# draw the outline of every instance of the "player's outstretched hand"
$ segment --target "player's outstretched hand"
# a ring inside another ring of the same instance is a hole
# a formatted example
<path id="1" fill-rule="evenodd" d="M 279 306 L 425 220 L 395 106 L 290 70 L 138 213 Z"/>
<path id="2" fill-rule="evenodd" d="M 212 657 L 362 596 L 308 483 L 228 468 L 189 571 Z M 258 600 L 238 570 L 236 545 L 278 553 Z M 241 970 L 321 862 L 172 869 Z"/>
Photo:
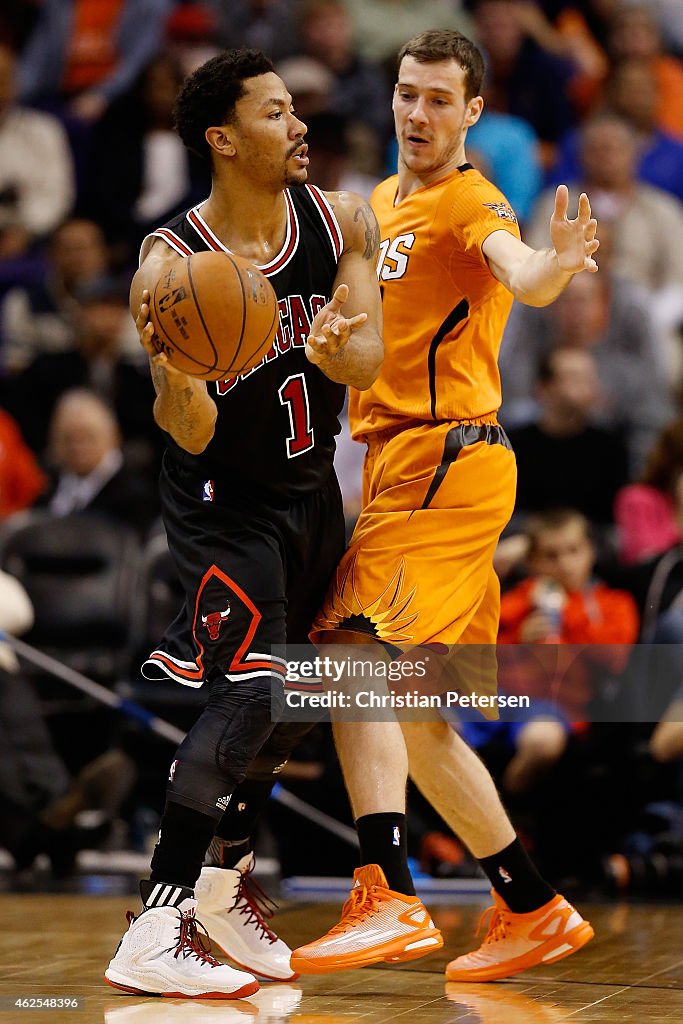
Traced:
<path id="1" fill-rule="evenodd" d="M 341 283 L 336 289 L 332 299 L 315 315 L 306 346 L 306 355 L 309 361 L 322 367 L 347 344 L 353 332 L 367 320 L 367 313 L 361 313 L 346 319 L 341 313 L 341 307 L 348 297 L 349 290 L 347 285 Z"/>
<path id="2" fill-rule="evenodd" d="M 586 193 L 582 193 L 579 199 L 577 219 L 571 220 L 567 218 L 569 197 L 567 185 L 559 185 L 556 192 L 555 205 L 550 224 L 551 238 L 561 269 L 570 273 L 576 273 L 585 270 L 595 273 L 599 268 L 593 257 L 600 244 L 596 236 L 597 220 L 591 216 L 590 202 Z"/>

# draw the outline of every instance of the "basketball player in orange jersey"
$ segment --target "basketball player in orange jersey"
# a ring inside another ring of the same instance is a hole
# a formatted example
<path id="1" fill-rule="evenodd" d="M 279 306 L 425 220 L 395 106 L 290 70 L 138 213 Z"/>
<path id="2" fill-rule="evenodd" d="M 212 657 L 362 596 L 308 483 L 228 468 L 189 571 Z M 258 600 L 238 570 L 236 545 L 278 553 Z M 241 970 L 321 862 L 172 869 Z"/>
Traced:
<path id="1" fill-rule="evenodd" d="M 378 237 L 375 217 L 365 201 L 350 193 L 324 193 L 307 183 L 306 126 L 294 113 L 290 94 L 263 53 L 247 50 L 223 52 L 197 69 L 183 84 L 176 106 L 176 125 L 183 142 L 211 164 L 213 190 L 205 202 L 160 226 L 145 240 L 131 292 L 131 308 L 150 361 L 156 396 L 154 418 L 167 437 L 160 481 L 163 514 L 169 545 L 185 594 L 185 604 L 143 667 L 146 677 L 205 687 L 206 706 L 177 751 L 169 771 L 166 802 L 149 878 L 141 882 L 142 910 L 131 922 L 106 972 L 106 979 L 121 990 L 173 996 L 239 998 L 257 990 L 256 974 L 275 980 L 291 979 L 290 948 L 269 928 L 248 878 L 253 862 L 249 837 L 255 809 L 266 800 L 302 729 L 302 723 L 276 723 L 284 685 L 284 661 L 271 655 L 273 645 L 304 642 L 344 548 L 344 524 L 341 497 L 332 464 L 346 384 L 365 389 L 375 380 L 382 357 L 380 296 L 375 273 Z M 195 252 L 227 250 L 243 255 L 266 274 L 278 298 L 280 324 L 273 347 L 256 368 L 233 380 L 206 383 L 173 369 L 166 357 L 155 353 L 148 298 L 159 278 Z M 194 918 L 197 911 L 217 945 L 245 971 L 236 970 L 209 955 Z M 210 844 L 213 866 L 201 867 Z"/>
<path id="2" fill-rule="evenodd" d="M 353 437 L 367 443 L 363 507 L 350 544 L 311 635 L 318 644 L 379 640 L 398 649 L 408 644 L 496 645 L 500 588 L 491 563 L 497 541 L 514 508 L 516 478 L 515 457 L 496 416 L 501 400 L 497 355 L 513 298 L 538 307 L 552 302 L 577 272 L 595 272 L 596 227 L 586 194 L 580 197 L 577 220 L 567 219 L 568 192 L 560 185 L 550 227 L 553 248 L 535 252 L 521 241 L 517 220 L 505 197 L 465 160 L 465 133 L 481 117 L 482 56 L 471 42 L 455 31 L 429 31 L 411 40 L 401 50 L 393 104 L 399 151 L 398 174 L 379 185 L 370 200 L 380 225 L 379 281 L 383 294 L 385 361 L 374 385 L 349 399 Z M 448 964 L 447 977 L 454 981 L 488 981 L 567 956 L 593 938 L 591 925 L 540 877 L 514 832 L 487 769 L 445 722 L 337 722 L 335 737 L 359 832 L 362 864 L 340 922 L 322 938 L 294 951 L 292 965 L 298 972 L 317 973 L 416 957 L 440 946 L 428 913 L 416 914 L 409 903 L 414 894 L 405 854 L 405 787 L 407 773 L 473 853 L 492 882 L 494 900 L 490 928 L 481 948 Z"/>

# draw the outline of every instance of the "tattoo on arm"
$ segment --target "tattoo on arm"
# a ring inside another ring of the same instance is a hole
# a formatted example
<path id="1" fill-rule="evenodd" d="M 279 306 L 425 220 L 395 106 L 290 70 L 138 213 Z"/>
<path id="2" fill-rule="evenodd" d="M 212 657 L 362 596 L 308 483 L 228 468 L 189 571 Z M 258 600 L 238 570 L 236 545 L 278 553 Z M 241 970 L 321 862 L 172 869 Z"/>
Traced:
<path id="1" fill-rule="evenodd" d="M 156 394 L 159 395 L 162 389 L 164 380 L 164 373 L 162 369 L 158 367 L 150 359 L 150 367 L 152 379 Z"/>
<path id="2" fill-rule="evenodd" d="M 357 208 L 354 214 L 354 221 L 358 221 L 360 217 L 364 221 L 365 229 L 365 246 L 363 254 L 364 259 L 369 260 L 376 260 L 379 249 L 380 235 L 378 222 L 369 204 L 364 203 Z"/>

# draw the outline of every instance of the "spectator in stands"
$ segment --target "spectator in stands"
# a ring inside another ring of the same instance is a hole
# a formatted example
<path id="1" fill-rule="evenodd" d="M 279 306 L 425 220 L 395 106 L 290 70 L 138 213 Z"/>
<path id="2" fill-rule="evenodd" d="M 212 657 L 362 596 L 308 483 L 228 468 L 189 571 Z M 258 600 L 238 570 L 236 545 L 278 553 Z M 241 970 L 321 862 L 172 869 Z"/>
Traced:
<path id="1" fill-rule="evenodd" d="M 151 61 L 132 88 L 112 105 L 94 130 L 86 186 L 86 209 L 103 228 L 109 243 L 119 247 L 119 262 L 135 265 L 141 243 L 146 234 L 175 215 L 205 199 L 210 191 L 210 176 L 200 159 L 189 154 L 174 130 L 173 113 L 175 99 L 182 80 L 181 68 L 173 57 L 162 55 Z"/>
<path id="2" fill-rule="evenodd" d="M 21 371 L 39 354 L 65 350 L 73 346 L 80 310 L 75 294 L 80 287 L 93 279 L 104 275 L 107 269 L 108 255 L 102 230 L 95 222 L 79 218 L 73 218 L 66 221 L 55 230 L 49 242 L 47 253 L 47 267 L 44 278 L 32 286 L 13 289 L 7 293 L 2 306 L 2 361 L 5 371 L 12 375 Z"/>
<path id="3" fill-rule="evenodd" d="M 616 10 L 610 27 L 608 45 L 611 58 L 617 63 L 628 58 L 645 59 L 652 65 L 658 86 L 658 97 L 657 106 L 659 127 L 663 131 L 683 139 L 683 105 L 680 100 L 683 93 L 683 65 L 680 60 L 664 52 L 660 30 L 646 3 L 622 3 Z"/>
<path id="4" fill-rule="evenodd" d="M 16 58 L 7 45 L 0 44 L 0 261 L 18 259 L 26 253 L 34 242 L 47 236 L 70 211 L 75 193 L 73 166 L 66 134 L 57 120 L 47 114 L 25 108 L 16 103 L 15 80 Z"/>
<path id="5" fill-rule="evenodd" d="M 43 0 L 37 23 L 22 53 L 19 77 L 20 95 L 25 102 L 54 104 L 55 96 L 64 102 L 72 115 L 86 122 L 95 122 L 114 99 L 131 87 L 141 70 L 162 47 L 166 20 L 174 0 L 111 0 L 107 3 L 93 3 L 89 0 Z"/>
<path id="6" fill-rule="evenodd" d="M 592 419 L 600 404 L 598 373 L 595 357 L 591 351 L 579 348 L 552 348 L 540 361 L 536 385 L 539 413 L 535 421 L 511 431 L 509 436 L 517 457 L 518 470 L 517 511 L 521 513 L 537 512 L 551 508 L 573 506 L 593 523 L 604 526 L 612 522 L 614 497 L 628 479 L 627 456 L 624 437 L 594 425 Z"/>
<path id="7" fill-rule="evenodd" d="M 351 125 L 348 118 L 335 112 L 326 112 L 306 117 L 308 129 L 306 138 L 309 146 L 309 180 L 326 191 L 353 191 L 368 199 L 379 181 L 376 177 L 358 172 L 353 168 L 350 138 Z"/>
<path id="8" fill-rule="evenodd" d="M 393 121 L 391 114 L 391 85 L 384 70 L 374 63 L 360 57 L 353 44 L 353 26 L 348 8 L 342 0 L 307 0 L 302 9 L 300 24 L 303 47 L 306 54 L 322 62 L 334 77 L 330 108 L 337 114 L 365 124 L 373 133 L 383 148 L 392 135 Z"/>
<path id="9" fill-rule="evenodd" d="M 655 643 L 676 644 L 679 650 L 683 639 L 683 546 L 680 539 L 683 534 L 683 470 L 678 469 L 672 482 L 674 513 L 679 535 L 662 553 L 614 573 L 613 579 L 630 590 L 636 600 L 642 616 L 641 638 L 644 642 Z"/>
<path id="10" fill-rule="evenodd" d="M 647 678 L 647 686 L 638 694 L 641 706 L 640 716 L 643 721 L 656 721 L 663 716 L 664 723 L 658 734 L 656 729 L 651 742 L 654 755 L 658 760 L 665 760 L 672 756 L 670 745 L 680 743 L 681 727 L 673 728 L 675 716 L 681 721 L 680 709 L 683 692 L 681 681 L 683 674 L 683 546 L 683 469 L 678 469 L 672 484 L 674 512 L 679 535 L 668 548 L 657 556 L 622 569 L 614 569 L 612 575 L 615 583 L 630 590 L 637 603 L 642 617 L 641 643 L 657 645 L 650 663 L 645 662 L 645 650 L 640 649 L 641 677 Z"/>
<path id="11" fill-rule="evenodd" d="M 477 37 L 485 52 L 487 63 L 487 91 L 489 108 L 520 117 L 529 123 L 544 144 L 553 146 L 572 125 L 574 116 L 568 94 L 568 84 L 574 72 L 574 65 L 566 59 L 542 47 L 531 35 L 525 22 L 526 5 L 506 0 L 475 0 L 474 13 Z"/>
<path id="12" fill-rule="evenodd" d="M 277 74 L 281 77 L 292 96 L 294 106 L 299 116 L 304 119 L 319 115 L 331 109 L 334 86 L 334 75 L 321 61 L 309 56 L 296 56 L 280 62 L 276 67 Z"/>
<path id="13" fill-rule="evenodd" d="M 660 102 L 655 71 L 651 62 L 644 59 L 629 59 L 621 62 L 613 70 L 606 87 L 606 105 L 630 123 L 636 133 L 639 149 L 640 161 L 638 173 L 639 178 L 683 200 L 683 133 L 677 136 L 659 126 L 657 116 Z"/>
<path id="14" fill-rule="evenodd" d="M 69 351 L 39 354 L 21 374 L 3 384 L 6 405 L 18 421 L 27 440 L 35 452 L 45 452 L 49 422 L 58 399 L 66 389 L 88 386 L 115 410 L 122 433 L 126 455 L 135 466 L 154 467 L 159 451 L 159 440 L 152 416 L 153 390 L 147 367 L 143 364 L 133 365 L 123 356 L 121 343 L 122 331 L 129 318 L 126 284 L 118 279 L 98 278 L 83 286 L 78 293 L 81 308 L 79 330 L 74 339 L 75 347 Z"/>
<path id="15" fill-rule="evenodd" d="M 587 519 L 574 509 L 555 509 L 534 515 L 527 526 L 529 577 L 502 596 L 498 645 L 526 645 L 518 650 L 499 648 L 499 682 L 502 692 L 530 696 L 532 720 L 504 724 L 514 745 L 514 754 L 503 777 L 506 789 L 514 794 L 524 791 L 564 752 L 571 723 L 581 723 L 588 714 L 588 706 L 603 676 L 622 672 L 638 634 L 638 613 L 632 596 L 624 591 L 611 589 L 594 578 L 595 552 Z M 587 645 L 579 656 L 576 650 L 563 654 L 562 645 Z M 535 645 L 533 654 L 527 645 Z"/>
<path id="16" fill-rule="evenodd" d="M 53 477 L 50 490 L 41 501 L 53 514 L 61 516 L 83 511 L 93 512 L 131 525 L 143 535 L 160 513 L 156 499 L 156 488 L 149 486 L 148 479 L 133 470 L 126 464 L 121 446 L 121 434 L 114 414 L 106 403 L 93 392 L 85 389 L 73 389 L 62 394 L 55 406 L 49 428 L 49 451 Z"/>
<path id="17" fill-rule="evenodd" d="M 396 69 L 396 56 L 404 42 L 428 28 L 434 29 L 444 28 L 461 31 L 470 38 L 474 38 L 472 18 L 463 10 L 462 0 L 344 0 L 352 18 L 355 44 L 361 58 L 379 63 L 387 62 L 393 76 Z"/>
<path id="18" fill-rule="evenodd" d="M 223 0 L 206 0 L 208 7 L 215 12 L 217 20 L 217 34 L 220 44 L 226 48 L 252 47 L 263 50 L 275 63 L 301 53 L 301 42 L 298 29 L 296 5 L 289 0 L 232 0 L 228 3 Z"/>
<path id="19" fill-rule="evenodd" d="M 536 4 L 524 4 L 526 22 L 537 41 L 551 51 L 570 60 L 575 69 L 570 85 L 570 93 L 575 109 L 585 110 L 593 101 L 607 70 L 608 62 L 604 48 L 599 42 L 602 25 L 597 16 L 596 8 L 604 7 L 605 0 L 599 0 L 595 3 L 577 0 L 537 0 Z M 609 4 L 617 0 L 607 0 Z"/>
<path id="20" fill-rule="evenodd" d="M 638 140 L 633 128 L 626 122 L 611 113 L 596 116 L 584 125 L 581 132 L 580 173 L 570 190 L 570 204 L 580 190 L 590 193 L 593 212 L 602 225 L 612 229 L 610 268 L 614 274 L 640 284 L 653 293 L 655 315 L 664 317 L 672 292 L 680 297 L 683 286 L 683 247 L 679 244 L 683 233 L 683 205 L 672 196 L 637 180 Z M 531 246 L 542 247 L 548 243 L 548 227 L 556 190 L 552 188 L 541 195 L 525 237 Z"/>
<path id="21" fill-rule="evenodd" d="M 33 453 L 26 444 L 17 423 L 10 414 L 0 408 L 0 520 L 31 506 L 42 492 L 46 489 L 47 481 Z"/>
<path id="22" fill-rule="evenodd" d="M 627 441 L 630 473 L 640 473 L 647 455 L 659 431 L 670 418 L 672 406 L 661 366 L 660 338 L 653 326 L 651 305 L 648 296 L 634 284 L 601 271 L 599 275 L 586 275 L 573 281 L 553 305 L 544 310 L 515 305 L 504 336 L 500 362 L 504 401 L 501 414 L 504 424 L 512 428 L 530 420 L 537 412 L 532 398 L 536 369 L 545 355 L 554 349 L 572 347 L 591 352 L 596 360 L 602 404 L 596 412 L 596 424 L 621 432 Z"/>
<path id="23" fill-rule="evenodd" d="M 607 82 L 605 93 L 606 108 L 629 123 L 636 133 L 637 149 L 637 179 L 670 193 L 683 201 L 683 142 L 659 128 L 657 122 L 658 100 L 657 83 L 653 67 L 650 62 L 641 58 L 624 60 L 613 69 Z M 562 141 L 559 157 L 550 174 L 549 183 L 562 183 L 576 180 L 580 173 L 579 155 L 580 133 L 574 130 Z"/>
<path id="24" fill-rule="evenodd" d="M 468 155 L 470 162 L 495 184 L 506 197 L 521 222 L 525 223 L 531 214 L 533 205 L 541 190 L 543 180 L 540 153 L 539 139 L 531 125 L 520 117 L 493 109 L 489 105 L 486 83 L 483 92 L 486 106 L 478 122 L 468 129 Z"/>
<path id="25" fill-rule="evenodd" d="M 540 0 L 540 4 L 549 19 L 559 24 L 567 13 L 572 16 L 578 13 L 603 52 L 606 50 L 608 33 L 615 13 L 621 6 L 623 0 Z"/>
<path id="26" fill-rule="evenodd" d="M 216 55 L 221 49 L 217 37 L 218 16 L 215 10 L 207 3 L 188 2 L 176 5 L 166 25 L 166 43 L 165 52 L 177 61 L 182 71 L 183 78 L 189 75 L 198 67 Z"/>
<path id="27" fill-rule="evenodd" d="M 653 289 L 661 288 L 671 283 L 680 284 L 683 280 L 683 255 L 677 242 L 683 222 L 682 205 L 659 190 L 638 182 L 636 175 L 638 152 L 637 135 L 629 124 L 614 114 L 604 113 L 594 117 L 583 126 L 581 133 L 578 176 L 574 179 L 575 191 L 589 190 L 599 217 L 615 223 L 612 263 L 614 270 Z M 548 190 L 541 196 L 528 232 L 529 244 L 534 245 L 540 239 L 547 239 L 549 217 L 545 217 L 554 196 L 554 188 Z"/>
<path id="28" fill-rule="evenodd" d="M 680 541 L 680 534 L 674 499 L 675 488 L 683 468 L 683 420 L 680 416 L 662 430 L 648 456 L 644 472 L 639 481 L 625 486 L 617 496 L 615 506 L 615 518 L 618 528 L 619 551 L 622 562 L 628 565 L 660 554 Z"/>

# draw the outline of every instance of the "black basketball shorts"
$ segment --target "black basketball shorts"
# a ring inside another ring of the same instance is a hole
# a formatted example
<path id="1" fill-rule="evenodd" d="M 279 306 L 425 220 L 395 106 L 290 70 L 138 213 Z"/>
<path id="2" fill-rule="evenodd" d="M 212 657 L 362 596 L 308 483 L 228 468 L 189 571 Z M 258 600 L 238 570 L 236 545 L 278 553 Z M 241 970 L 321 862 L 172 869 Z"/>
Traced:
<path id="1" fill-rule="evenodd" d="M 144 665 L 143 676 L 153 680 L 169 678 L 193 688 L 222 675 L 232 682 L 265 676 L 284 675 L 284 662 L 271 654 L 271 645 L 308 644 L 308 632 L 344 549 L 344 521 L 341 494 L 334 472 L 322 488 L 291 502 L 282 501 L 280 507 L 233 494 L 228 481 L 205 481 L 166 454 L 160 480 L 163 516 L 168 542 L 185 594 L 184 606 Z"/>

